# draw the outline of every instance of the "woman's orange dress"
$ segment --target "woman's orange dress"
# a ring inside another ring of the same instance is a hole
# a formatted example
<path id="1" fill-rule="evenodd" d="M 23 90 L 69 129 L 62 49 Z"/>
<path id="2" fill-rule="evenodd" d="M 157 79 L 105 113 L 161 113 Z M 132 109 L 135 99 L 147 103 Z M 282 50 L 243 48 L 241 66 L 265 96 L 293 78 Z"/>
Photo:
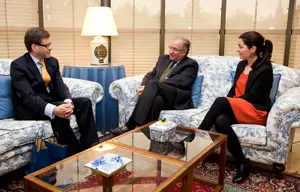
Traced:
<path id="1" fill-rule="evenodd" d="M 268 113 L 265 111 L 257 110 L 252 104 L 245 100 L 241 98 L 237 98 L 245 93 L 246 84 L 248 79 L 248 75 L 243 72 L 242 72 L 239 78 L 236 83 L 235 91 L 235 95 L 234 98 L 228 97 L 226 97 L 230 103 L 232 109 L 237 120 L 240 124 L 254 124 L 265 125 L 266 123 Z"/>

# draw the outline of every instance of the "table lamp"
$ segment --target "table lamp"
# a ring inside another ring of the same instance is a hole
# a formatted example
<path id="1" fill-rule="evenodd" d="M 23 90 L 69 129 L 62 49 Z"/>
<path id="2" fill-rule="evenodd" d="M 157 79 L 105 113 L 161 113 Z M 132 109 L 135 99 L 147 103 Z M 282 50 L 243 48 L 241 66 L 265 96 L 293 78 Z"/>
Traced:
<path id="1" fill-rule="evenodd" d="M 91 64 L 108 64 L 108 43 L 106 39 L 105 40 L 103 36 L 117 36 L 118 34 L 115 22 L 113 16 L 111 8 L 109 7 L 94 6 L 92 7 L 88 7 L 87 9 L 81 34 L 83 36 L 95 36 L 90 45 L 90 54 Z"/>

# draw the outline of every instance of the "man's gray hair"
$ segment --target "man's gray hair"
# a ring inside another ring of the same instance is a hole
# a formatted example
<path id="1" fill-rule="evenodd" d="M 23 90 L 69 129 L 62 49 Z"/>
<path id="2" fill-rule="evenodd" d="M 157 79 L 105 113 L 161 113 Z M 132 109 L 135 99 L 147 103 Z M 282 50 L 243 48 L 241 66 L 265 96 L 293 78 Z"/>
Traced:
<path id="1" fill-rule="evenodd" d="M 186 55 L 188 55 L 190 48 L 191 43 L 190 40 L 184 37 L 177 36 L 172 39 L 174 40 L 182 40 L 183 42 L 183 48 L 187 51 Z"/>

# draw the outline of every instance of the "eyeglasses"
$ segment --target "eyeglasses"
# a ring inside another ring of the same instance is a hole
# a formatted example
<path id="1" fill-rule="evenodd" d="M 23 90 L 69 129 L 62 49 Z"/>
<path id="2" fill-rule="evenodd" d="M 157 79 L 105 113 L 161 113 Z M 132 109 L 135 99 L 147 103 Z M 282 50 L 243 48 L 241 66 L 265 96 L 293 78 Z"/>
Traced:
<path id="1" fill-rule="evenodd" d="M 170 46 L 168 46 L 169 50 L 170 51 L 177 52 L 186 51 L 183 49 L 178 49 L 174 47 Z"/>
<path id="2" fill-rule="evenodd" d="M 48 49 L 50 48 L 48 47 L 50 47 L 52 43 L 42 44 L 38 43 L 34 43 L 34 44 L 45 47 Z"/>

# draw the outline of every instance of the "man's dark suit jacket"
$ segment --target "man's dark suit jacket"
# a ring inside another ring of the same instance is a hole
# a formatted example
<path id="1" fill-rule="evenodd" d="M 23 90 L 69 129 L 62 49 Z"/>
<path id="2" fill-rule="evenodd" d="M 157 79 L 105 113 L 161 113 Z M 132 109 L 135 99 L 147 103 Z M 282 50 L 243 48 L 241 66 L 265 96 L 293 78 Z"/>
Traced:
<path id="1" fill-rule="evenodd" d="M 240 98 L 244 99 L 253 105 L 256 109 L 264 111 L 270 111 L 271 107 L 270 95 L 270 91 L 272 87 L 273 79 L 273 72 L 272 65 L 270 64 L 264 63 L 262 62 L 262 58 L 258 58 L 253 64 L 251 67 L 252 69 L 249 74 L 244 95 L 240 96 Z M 236 70 L 236 74 L 234 80 L 234 84 L 229 92 L 227 96 L 230 97 L 234 97 L 235 93 L 235 91 L 236 83 L 240 75 L 244 70 L 247 64 L 247 60 L 244 60 L 240 62 L 239 63 Z"/>
<path id="2" fill-rule="evenodd" d="M 53 57 L 48 58 L 44 59 L 45 65 L 46 63 L 46 68 L 51 78 L 49 85 L 50 92 L 48 93 L 45 85 L 41 75 L 36 65 L 32 59 L 29 53 L 27 53 L 12 62 L 10 70 L 10 74 L 12 79 L 13 101 L 15 109 L 16 115 L 16 119 L 20 119 L 24 120 L 29 119 L 34 119 L 39 116 L 44 115 L 44 111 L 47 104 L 53 102 L 63 101 L 68 98 L 71 99 L 71 96 L 67 87 L 64 83 L 61 77 L 59 69 L 59 64 L 57 59 Z"/>
<path id="3" fill-rule="evenodd" d="M 193 108 L 193 105 L 191 97 L 191 90 L 198 73 L 198 63 L 194 60 L 188 57 L 185 57 L 178 63 L 170 74 L 169 74 L 167 79 L 162 82 L 171 86 L 173 86 L 176 90 L 176 95 L 174 95 L 175 99 L 175 109 L 179 110 Z M 166 68 L 167 68 L 171 61 L 168 55 L 160 56 L 155 66 L 152 71 L 146 74 L 142 81 L 141 85 L 146 85 L 150 80 L 154 80 L 158 81 Z"/>

